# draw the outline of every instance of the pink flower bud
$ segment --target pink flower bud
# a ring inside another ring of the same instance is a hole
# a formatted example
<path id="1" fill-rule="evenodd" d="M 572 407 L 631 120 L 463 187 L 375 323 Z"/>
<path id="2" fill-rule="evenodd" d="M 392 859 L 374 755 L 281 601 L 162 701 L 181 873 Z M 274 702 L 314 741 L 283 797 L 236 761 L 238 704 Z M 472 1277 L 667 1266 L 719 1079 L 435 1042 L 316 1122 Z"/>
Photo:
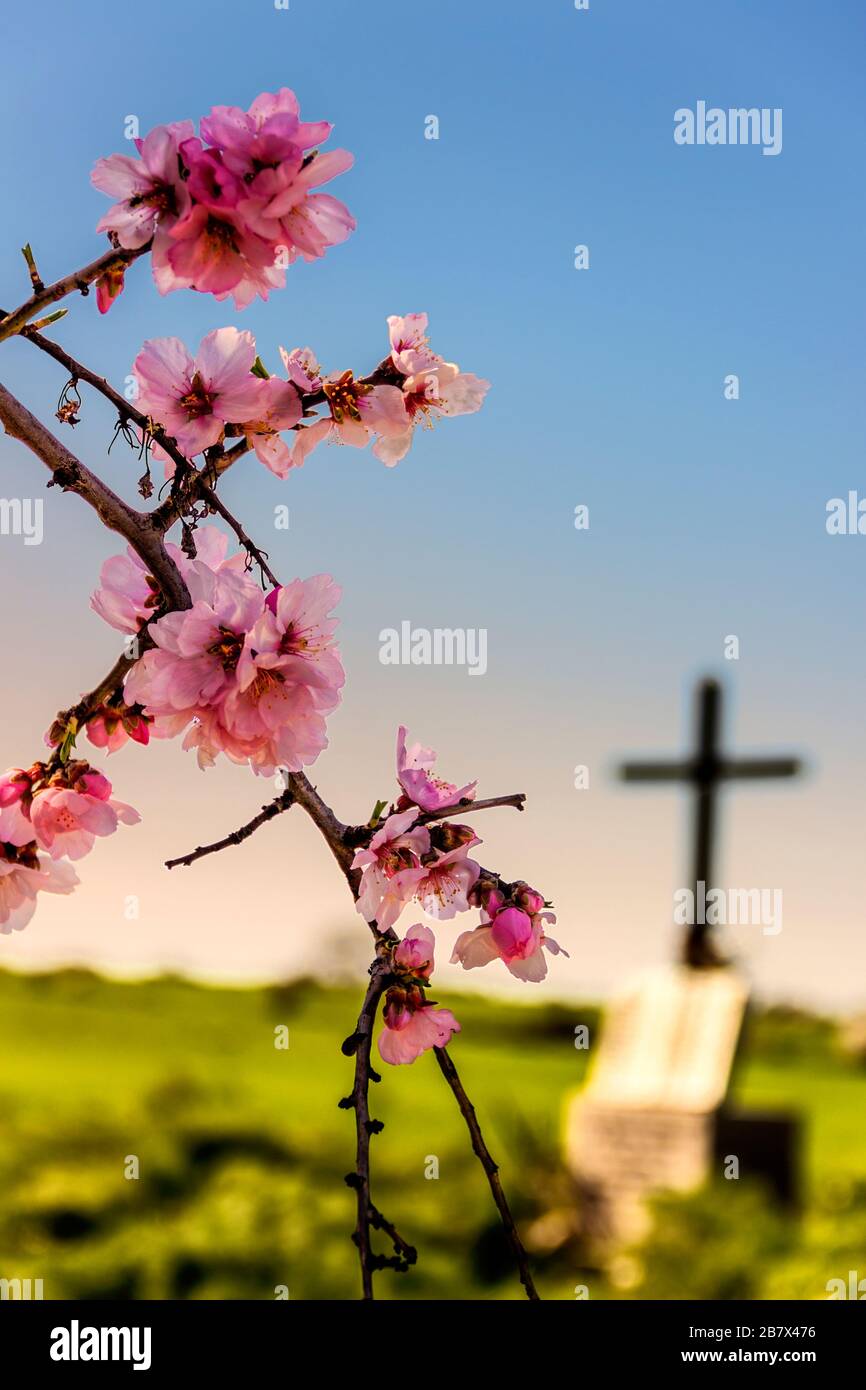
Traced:
<path id="1" fill-rule="evenodd" d="M 529 950 L 534 949 L 533 929 L 531 919 L 526 913 L 515 907 L 509 907 L 497 913 L 492 924 L 492 938 L 501 957 L 507 961 L 516 958 L 523 958 Z"/>
<path id="2" fill-rule="evenodd" d="M 524 882 L 520 881 L 513 885 L 511 897 L 515 905 L 531 916 L 543 910 L 545 903 L 543 896 Z"/>

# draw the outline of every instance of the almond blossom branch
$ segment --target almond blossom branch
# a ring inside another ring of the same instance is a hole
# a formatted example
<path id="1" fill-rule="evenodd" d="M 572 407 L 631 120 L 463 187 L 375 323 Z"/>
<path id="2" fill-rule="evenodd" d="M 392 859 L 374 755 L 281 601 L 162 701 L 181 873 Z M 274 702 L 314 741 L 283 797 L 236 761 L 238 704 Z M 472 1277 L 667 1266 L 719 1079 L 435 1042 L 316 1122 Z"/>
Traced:
<path id="1" fill-rule="evenodd" d="M 33 295 L 18 308 L 0 319 L 0 341 L 19 333 L 28 322 L 37 316 L 43 307 L 56 302 L 75 292 L 88 293 L 90 284 L 105 274 L 122 269 L 150 250 L 149 241 L 146 245 L 132 249 L 113 247 L 89 264 L 51 284 L 35 290 Z"/>
<path id="2" fill-rule="evenodd" d="M 0 340 L 20 333 L 70 373 L 57 418 L 74 425 L 82 380 L 111 402 L 131 443 L 131 421 L 175 463 L 169 496 L 149 514 L 128 506 L 0 385 L 0 422 L 50 469 L 52 486 L 80 493 L 107 527 L 126 538 L 130 551 L 105 563 L 93 605 L 106 621 L 138 643 L 48 731 L 52 761 L 6 772 L 0 780 L 1 847 L 21 901 L 0 907 L 15 928 L 27 923 L 36 891 L 70 892 L 77 880 L 68 862 L 88 852 L 96 838 L 139 819 L 135 809 L 113 799 L 110 781 L 82 759 L 68 760 L 82 720 L 93 745 L 113 751 L 128 737 L 141 743 L 187 729 L 184 746 L 197 748 L 201 766 L 223 753 L 263 774 L 311 763 L 326 744 L 325 717 L 335 707 L 345 677 L 333 639 L 336 585 L 327 575 L 281 587 L 262 553 L 215 492 L 222 474 L 250 451 L 281 479 L 326 439 L 365 448 L 390 467 L 406 456 L 418 424 L 478 411 L 490 384 L 431 351 L 425 313 L 388 316 L 390 352 L 367 378 L 321 370 L 311 348 L 280 349 L 287 378 L 270 377 L 249 334 L 230 327 L 208 333 L 195 357 L 174 339 L 149 340 L 133 364 L 140 408 L 38 331 L 67 312 L 41 310 L 95 283 L 98 309 L 104 314 L 122 291 L 125 267 L 149 251 L 159 292 L 184 289 L 234 298 L 237 309 L 285 284 L 285 267 L 300 257 L 314 260 L 353 231 L 355 219 L 335 198 L 312 191 L 351 166 L 348 151 L 318 149 L 330 123 L 301 121 L 295 93 L 286 88 L 258 96 L 248 111 L 218 107 L 200 121 L 158 127 L 136 143 L 138 154 L 97 160 L 91 181 L 116 201 L 99 223 L 112 248 L 77 272 L 45 287 L 29 245 L 23 249 L 34 294 L 11 314 L 0 311 Z M 439 904 L 445 917 L 470 906 L 482 909 L 480 925 L 458 937 L 453 959 L 471 969 L 498 956 L 518 978 L 540 980 L 548 970 L 542 948 L 556 955 L 562 948 L 546 934 L 550 903 L 523 881 L 510 884 L 466 857 L 478 840 L 469 826 L 447 823 L 456 814 L 504 805 L 523 810 L 523 793 L 471 803 L 474 782 L 459 789 L 429 772 L 435 753 L 407 742 L 403 726 L 398 732 L 398 778 L 403 794 L 383 824 L 377 810 L 366 827 L 343 825 L 302 771 L 288 774 L 284 791 L 240 829 L 167 864 L 176 867 L 240 842 L 292 805 L 300 805 L 321 832 L 374 938 L 376 955 L 355 1031 L 342 1047 L 355 1061 L 353 1090 L 340 1105 L 356 1110 L 356 1169 L 345 1179 L 357 1196 L 356 1232 L 364 1299 L 373 1299 L 373 1272 L 386 1267 L 406 1270 L 416 1253 L 370 1198 L 370 1139 L 383 1125 L 370 1116 L 371 1045 L 379 1005 L 385 995 L 379 1053 L 390 1064 L 410 1063 L 431 1047 L 464 1116 L 530 1298 L 539 1297 L 491 1155 L 446 1044 L 461 1024 L 427 998 L 435 945 L 432 931 L 419 923 L 400 940 L 392 926 L 408 901 Z M 226 536 L 206 527 L 197 548 L 190 535 L 204 513 L 219 514 L 274 589 L 265 596 L 226 552 Z M 373 1253 L 371 1231 L 389 1236 L 394 1255 Z M 185 529 L 180 551 L 163 538 L 177 520 Z M 297 430 L 291 452 L 280 433 Z M 151 494 L 149 468 L 138 488 Z"/>

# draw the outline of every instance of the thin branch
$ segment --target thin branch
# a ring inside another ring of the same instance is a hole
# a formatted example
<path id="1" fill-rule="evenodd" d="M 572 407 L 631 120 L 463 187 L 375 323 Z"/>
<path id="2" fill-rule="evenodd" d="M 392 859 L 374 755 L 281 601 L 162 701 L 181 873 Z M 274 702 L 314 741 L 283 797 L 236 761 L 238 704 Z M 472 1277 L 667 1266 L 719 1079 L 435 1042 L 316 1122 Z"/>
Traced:
<path id="1" fill-rule="evenodd" d="M 473 814 L 479 811 L 502 806 L 511 806 L 523 812 L 527 794 L 519 793 L 474 801 L 464 800 L 450 807 L 435 811 L 422 813 L 416 821 L 416 825 L 422 825 L 442 820 L 451 820 L 459 813 Z"/>
<path id="2" fill-rule="evenodd" d="M 173 437 L 167 435 L 163 429 L 141 412 L 103 377 L 94 372 L 69 354 L 60 344 L 38 332 L 35 327 L 24 327 L 19 334 L 66 369 L 76 382 L 81 381 L 85 382 L 102 395 L 116 408 L 122 420 L 131 420 L 150 436 L 169 456 L 183 474 L 195 470 L 192 464 L 177 446 Z"/>
<path id="3" fill-rule="evenodd" d="M 0 419 L 8 434 L 25 444 L 52 473 L 52 485 L 60 486 L 62 490 L 75 492 L 89 504 L 108 528 L 122 535 L 145 563 L 171 609 L 187 609 L 191 602 L 184 580 L 165 548 L 161 535 L 152 526 L 148 516 L 133 509 L 120 498 L 73 454 L 15 397 L 0 383 Z"/>
<path id="4" fill-rule="evenodd" d="M 50 285 L 37 289 L 29 299 L 15 310 L 0 319 L 0 341 L 16 334 L 31 320 L 36 317 L 44 306 L 54 303 L 77 291 L 87 293 L 91 283 L 107 272 L 126 266 L 150 250 L 150 242 L 144 246 L 132 250 L 112 247 L 95 260 Z"/>
<path id="5" fill-rule="evenodd" d="M 302 772 L 288 774 L 287 781 L 296 803 L 303 808 L 320 830 L 340 868 L 353 896 L 357 898 L 360 870 L 352 870 L 351 866 L 354 855 L 354 849 L 346 843 L 346 826 L 340 822 Z M 380 935 L 374 923 L 372 929 L 376 937 Z"/>
<path id="6" fill-rule="evenodd" d="M 454 1063 L 446 1049 L 435 1046 L 434 1050 L 439 1067 L 456 1099 L 470 1134 L 473 1150 L 483 1167 L 496 1205 L 517 1263 L 520 1279 L 530 1301 L 539 1299 L 529 1267 L 527 1255 L 521 1241 L 500 1180 L 498 1166 L 493 1159 L 483 1137 L 474 1107 L 469 1100 Z"/>
<path id="7" fill-rule="evenodd" d="M 196 489 L 199 497 L 205 502 L 210 509 L 221 516 L 233 530 L 240 544 L 259 567 L 262 573 L 270 582 L 273 587 L 279 587 L 279 581 L 267 563 L 267 555 L 249 537 L 240 523 L 224 504 L 213 489 L 200 480 Z"/>
<path id="8" fill-rule="evenodd" d="M 185 855 L 165 862 L 165 867 L 169 869 L 179 866 L 188 866 L 199 859 L 228 847 L 240 844 L 255 832 L 258 828 L 286 810 L 293 804 L 294 800 L 291 792 L 287 790 L 271 802 L 264 806 L 260 812 L 247 823 L 220 840 L 197 848 Z"/>
<path id="9" fill-rule="evenodd" d="M 317 823 L 330 846 L 339 850 L 337 858 L 352 891 L 356 897 L 358 876 L 349 866 L 355 849 L 365 846 L 377 831 L 372 826 L 345 826 L 336 819 L 302 774 L 288 774 L 289 790 L 279 795 L 248 823 L 218 841 L 166 862 L 168 868 L 191 864 L 200 858 L 243 841 L 269 820 L 299 801 Z M 511 806 L 523 811 L 526 795 L 520 793 L 460 804 L 445 810 L 421 814 L 416 823 L 420 825 L 451 818 L 456 811 L 474 812 L 500 806 Z M 482 869 L 482 875 L 498 879 L 498 874 Z"/>

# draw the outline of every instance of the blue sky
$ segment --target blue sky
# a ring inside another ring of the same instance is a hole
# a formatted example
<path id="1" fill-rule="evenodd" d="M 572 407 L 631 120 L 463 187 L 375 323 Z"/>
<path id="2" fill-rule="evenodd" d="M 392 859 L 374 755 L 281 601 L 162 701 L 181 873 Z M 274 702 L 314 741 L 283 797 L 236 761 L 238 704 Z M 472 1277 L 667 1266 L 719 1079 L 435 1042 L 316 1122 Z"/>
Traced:
<path id="1" fill-rule="evenodd" d="M 38 23 L 53 38 L 33 61 L 33 11 L 5 17 L 0 296 L 6 308 L 26 296 L 18 247 L 31 240 L 47 279 L 93 257 L 104 200 L 87 182 L 95 158 L 122 149 L 124 118 L 137 114 L 142 129 L 291 85 L 308 119 L 329 118 L 357 165 L 333 187 L 357 216 L 358 232 L 316 265 L 293 267 L 286 290 L 240 314 L 194 293 L 159 298 L 142 263 L 106 321 L 81 299 L 55 333 L 78 356 L 121 384 L 144 337 L 176 334 L 191 343 L 224 322 L 250 328 L 273 366 L 278 345 L 312 345 L 328 367 L 370 368 L 384 353 L 386 314 L 428 310 L 434 349 L 494 383 L 482 413 L 426 433 L 395 471 L 351 450 L 323 450 L 284 485 L 251 461 L 226 479 L 225 495 L 286 577 L 329 569 L 345 587 L 342 639 L 350 684 L 316 777 L 349 819 L 390 791 L 392 734 L 401 719 L 438 748 L 446 773 L 481 777 L 483 792 L 529 791 L 530 814 L 485 822 L 485 855 L 505 872 L 535 880 L 556 901 L 572 962 L 561 966 L 560 993 L 610 989 L 626 962 L 651 964 L 671 949 L 670 893 L 685 875 L 685 805 L 674 792 L 618 789 L 608 774 L 620 752 L 679 748 L 687 735 L 689 682 L 707 669 L 727 679 L 736 747 L 803 751 L 811 771 L 798 787 L 739 790 L 724 813 L 721 868 L 727 883 L 782 886 L 787 922 L 779 938 L 737 942 L 762 991 L 836 1005 L 863 1003 L 861 916 L 865 537 L 827 537 L 826 500 L 865 486 L 863 462 L 863 8 L 851 3 L 592 3 L 579 13 L 570 1 L 351 5 L 340 0 L 181 4 L 67 6 L 47 0 Z M 328 933 L 354 924 L 305 830 L 270 827 L 246 858 L 167 886 L 160 859 L 185 848 L 190 824 L 218 835 L 259 808 L 264 789 L 239 769 L 219 769 L 207 785 L 178 748 L 112 759 L 118 794 L 141 804 L 146 824 L 93 855 L 74 903 L 51 903 L 5 954 L 23 962 L 67 956 L 238 973 L 294 968 L 316 952 L 283 932 L 274 889 L 253 943 L 237 948 L 238 879 L 294 854 L 290 910 Z M 46 497 L 46 543 L 24 550 L 14 537 L 0 542 L 3 589 L 29 597 L 9 616 L 9 645 L 27 658 L 6 699 L 5 763 L 29 762 L 50 715 L 93 681 L 114 649 L 86 602 L 101 560 L 116 547 L 73 498 Z M 487 627 L 490 671 L 482 680 L 451 669 L 387 669 L 378 664 L 378 631 L 408 618 L 418 625 Z M 673 112 L 700 100 L 722 107 L 783 108 L 783 152 L 770 159 L 753 147 L 677 147 Z M 49 415 L 63 379 L 26 344 L 4 345 L 2 380 Z M 111 418 L 90 398 L 74 446 L 130 497 L 136 469 L 117 449 L 105 460 Z M 32 495 L 35 464 L 2 439 L 3 495 Z M 116 900 L 140 890 L 147 932 L 116 927 Z M 291 505 L 291 533 L 273 535 L 273 506 Z M 574 764 L 591 766 L 590 792 L 572 789 Z M 590 506 L 590 531 L 573 529 L 576 504 Z M 740 637 L 740 660 L 722 660 L 726 635 Z M 590 270 L 574 270 L 575 245 L 590 246 Z M 727 374 L 739 375 L 740 400 L 723 398 Z M 423 138 L 428 115 L 439 118 L 439 140 Z"/>

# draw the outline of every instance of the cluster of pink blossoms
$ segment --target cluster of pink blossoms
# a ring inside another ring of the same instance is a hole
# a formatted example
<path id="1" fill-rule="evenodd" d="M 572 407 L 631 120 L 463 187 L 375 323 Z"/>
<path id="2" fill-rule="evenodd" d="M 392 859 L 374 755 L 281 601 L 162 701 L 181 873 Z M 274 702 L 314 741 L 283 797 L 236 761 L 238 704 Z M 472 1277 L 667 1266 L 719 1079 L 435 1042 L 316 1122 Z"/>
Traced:
<path id="1" fill-rule="evenodd" d="M 392 467 L 408 452 L 417 425 L 431 426 L 437 417 L 473 413 L 479 409 L 490 384 L 433 354 L 426 342 L 427 315 L 415 314 L 402 318 L 391 315 L 389 371 L 394 381 L 375 384 L 355 379 L 351 371 L 324 375 L 310 348 L 279 349 L 287 377 L 268 376 L 258 358 L 253 334 L 229 326 L 209 333 L 203 340 L 195 357 L 177 337 L 146 341 L 132 368 L 137 385 L 136 406 L 176 440 L 177 446 L 189 459 L 223 440 L 227 430 L 245 435 L 259 460 L 278 477 L 284 478 L 324 440 L 364 449 L 373 439 L 373 454 Z M 305 425 L 303 416 L 311 411 L 308 402 L 327 405 L 328 414 Z M 174 472 L 174 462 L 156 445 L 153 454 L 165 460 L 167 477 Z M 294 431 L 292 448 L 279 435 L 284 431 Z"/>
<path id="2" fill-rule="evenodd" d="M 70 861 L 80 859 L 92 850 L 96 838 L 113 834 L 119 823 L 134 824 L 141 818 L 133 808 L 112 798 L 111 782 L 85 761 L 73 761 L 52 772 L 45 763 L 37 763 L 28 769 L 12 768 L 0 776 L 0 934 L 23 929 L 32 917 L 39 891 L 69 894 L 79 881 Z"/>
<path id="3" fill-rule="evenodd" d="M 538 983 L 548 974 L 545 952 L 567 954 L 545 930 L 555 919 L 541 895 L 522 881 L 509 884 L 485 874 L 468 852 L 481 842 L 470 827 L 440 818 L 439 813 L 450 808 L 471 809 L 477 783 L 458 786 L 434 775 L 435 752 L 418 744 L 407 748 L 405 727 L 400 727 L 397 740 L 397 777 L 402 796 L 366 848 L 356 851 L 352 867 L 361 872 L 357 911 L 384 931 L 391 928 L 409 902 L 416 901 L 427 914 L 443 922 L 473 907 L 480 909 L 480 924 L 458 936 L 450 961 L 471 970 L 499 958 L 515 978 Z M 434 1008 L 423 994 L 433 966 L 434 935 L 428 926 L 413 926 L 392 953 L 392 967 L 396 982 L 387 990 L 379 1049 L 386 1062 L 410 1063 L 431 1046 L 444 1046 L 459 1026 L 451 1012 Z"/>
<path id="4" fill-rule="evenodd" d="M 232 295 L 237 309 L 285 284 L 285 269 L 299 257 L 309 262 L 322 256 L 328 248 L 345 240 L 357 224 L 343 204 L 329 194 L 314 191 L 351 167 L 354 159 L 346 150 L 318 151 L 333 129 L 328 122 L 301 122 L 296 95 L 286 87 L 274 94 L 262 92 L 248 110 L 220 105 L 201 119 L 198 137 L 190 120 L 157 127 L 135 142 L 139 157 L 117 154 L 98 160 L 91 175 L 93 185 L 116 201 L 96 227 L 110 234 L 119 246 L 132 251 L 150 244 L 153 277 L 161 294 L 184 288 L 210 293 L 220 300 Z M 118 270 L 98 284 L 99 305 L 104 313 L 123 288 L 123 272 Z"/>
<path id="5" fill-rule="evenodd" d="M 341 594 L 330 576 L 321 575 L 274 588 L 266 596 L 246 572 L 242 553 L 227 558 L 228 539 L 213 526 L 196 530 L 197 557 L 193 560 L 169 546 L 190 591 L 192 607 L 151 621 L 148 630 L 156 648 L 146 652 L 131 670 L 124 687 L 124 710 L 147 721 L 149 735 L 168 738 L 186 731 L 184 748 L 196 747 L 200 767 L 211 766 L 219 752 L 263 775 L 272 775 L 278 766 L 294 772 L 313 762 L 327 744 L 325 719 L 338 704 L 345 675 L 333 640 L 337 620 L 330 615 Z M 91 605 L 114 627 L 133 635 L 152 614 L 158 596 L 140 558 L 131 550 L 106 562 Z M 115 725 L 115 737 L 123 741 L 123 721 Z"/>
<path id="6" fill-rule="evenodd" d="M 185 734 L 184 747 L 196 747 L 200 766 L 210 766 L 220 752 L 265 776 L 310 765 L 326 745 L 325 719 L 338 704 L 345 675 L 333 640 L 339 588 L 326 574 L 275 588 L 265 596 L 249 576 L 244 555 L 227 556 L 227 538 L 213 527 L 198 528 L 194 560 L 173 544 L 167 547 L 190 591 L 192 608 L 153 619 L 162 597 L 135 550 L 106 561 L 91 605 L 113 628 L 136 636 L 146 622 L 154 647 L 136 662 L 124 685 L 88 716 L 85 732 L 93 745 L 112 753 L 130 741 Z M 215 107 L 196 132 L 190 120 L 158 127 L 136 142 L 137 156 L 113 155 L 96 162 L 93 184 L 117 201 L 97 225 L 122 249 L 150 248 L 154 279 L 161 294 L 187 287 L 243 306 L 285 284 L 285 269 L 300 256 L 310 262 L 346 238 L 356 225 L 344 205 L 318 189 L 353 163 L 347 151 L 319 152 L 332 130 L 327 122 L 301 122 L 297 97 L 288 88 L 258 96 L 249 109 Z M 176 337 L 146 342 L 134 363 L 138 407 L 191 459 L 232 435 L 245 437 L 262 464 L 282 479 L 324 441 L 365 448 L 390 467 L 407 455 L 417 426 L 479 410 L 490 384 L 431 351 L 425 313 L 388 317 L 389 357 L 368 382 L 348 371 L 324 373 L 311 348 L 280 349 L 285 378 L 267 374 L 251 334 L 228 326 L 207 334 L 194 357 Z M 469 853 L 481 842 L 470 827 L 441 817 L 444 810 L 472 804 L 476 783 L 457 787 L 432 773 L 435 752 L 407 742 L 401 727 L 397 751 L 398 803 L 352 863 L 361 872 L 358 911 L 388 931 L 411 900 L 438 921 L 479 907 L 481 923 L 458 937 L 451 960 L 469 970 L 499 958 L 518 979 L 540 981 L 548 972 L 544 951 L 561 951 L 545 930 L 554 919 L 540 894 L 523 882 L 508 884 L 485 874 Z M 138 812 L 111 798 L 111 783 L 86 762 L 68 760 L 78 729 L 53 726 L 45 738 L 61 755 L 0 778 L 0 931 L 18 929 L 30 919 L 39 890 L 69 893 L 78 880 L 70 863 Z M 417 923 L 392 950 L 380 1052 L 389 1063 L 410 1063 L 427 1048 L 445 1045 L 460 1026 L 452 1014 L 426 1000 L 436 944 L 430 928 Z M 97 303 L 104 313 L 124 287 L 122 268 L 97 281 Z M 170 476 L 175 463 L 155 444 Z"/>
<path id="7" fill-rule="evenodd" d="M 434 966 L 434 938 L 431 929 L 421 924 L 415 924 L 392 952 L 391 968 L 395 981 L 386 992 L 383 1015 L 385 1027 L 379 1038 L 379 1050 L 383 1060 L 393 1065 L 410 1064 L 426 1050 L 436 1046 L 445 1047 L 453 1034 L 460 1031 L 460 1024 L 451 1012 L 427 1001 L 424 993 Z"/>
<path id="8" fill-rule="evenodd" d="M 394 466 L 408 453 L 418 423 L 430 428 L 438 417 L 475 413 L 480 409 L 490 383 L 442 359 L 429 348 L 427 334 L 428 315 L 416 312 L 403 317 L 389 315 L 390 365 L 399 384 L 372 386 L 355 380 L 350 372 L 317 379 L 312 389 L 323 389 L 331 415 L 301 429 L 293 453 L 293 465 L 300 465 L 317 444 L 329 440 L 362 448 L 375 436 L 373 453 L 388 466 Z M 288 367 L 292 355 L 286 355 L 284 361 Z"/>

